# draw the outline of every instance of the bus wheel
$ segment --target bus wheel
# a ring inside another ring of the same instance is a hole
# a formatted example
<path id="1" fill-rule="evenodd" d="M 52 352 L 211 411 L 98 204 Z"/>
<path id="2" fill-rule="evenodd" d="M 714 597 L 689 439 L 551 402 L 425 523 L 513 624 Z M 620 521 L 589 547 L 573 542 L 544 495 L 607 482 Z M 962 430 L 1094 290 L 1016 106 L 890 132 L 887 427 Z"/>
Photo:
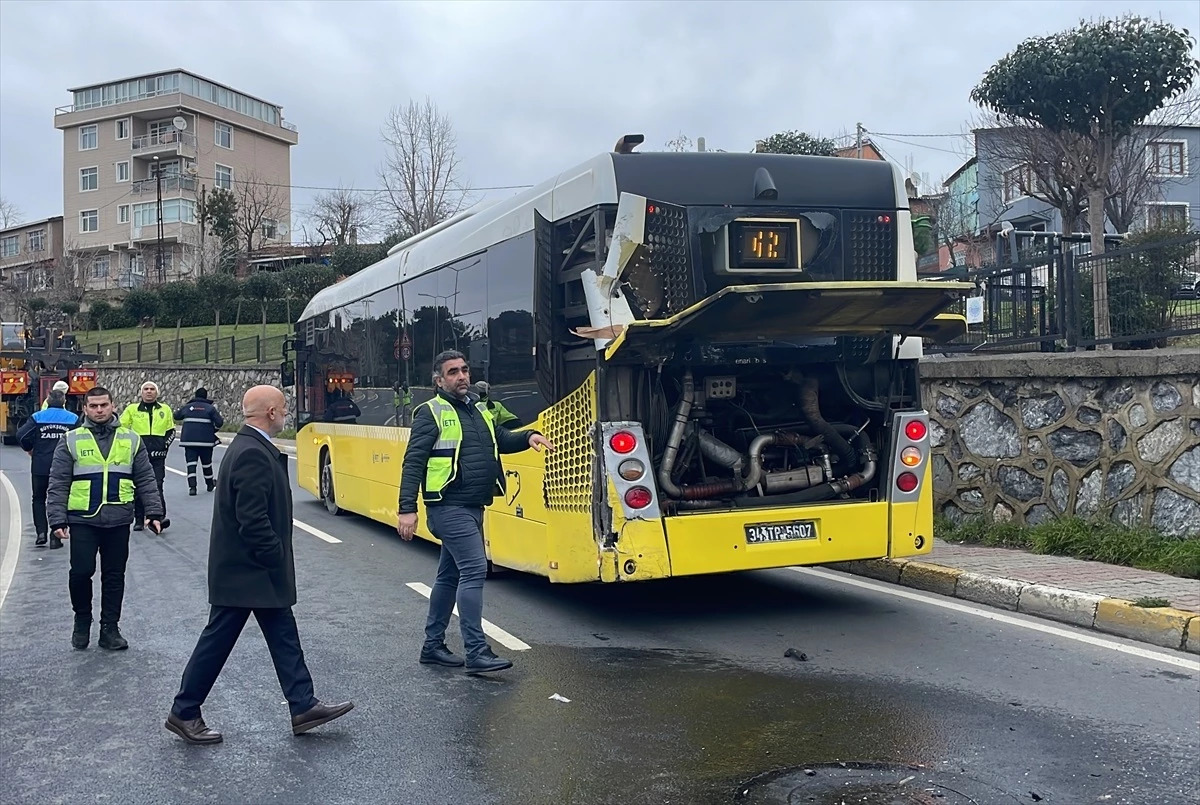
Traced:
<path id="1" fill-rule="evenodd" d="M 336 516 L 340 515 L 343 510 L 337 505 L 332 466 L 327 454 L 322 456 L 320 476 L 320 486 L 321 498 L 328 512 Z"/>

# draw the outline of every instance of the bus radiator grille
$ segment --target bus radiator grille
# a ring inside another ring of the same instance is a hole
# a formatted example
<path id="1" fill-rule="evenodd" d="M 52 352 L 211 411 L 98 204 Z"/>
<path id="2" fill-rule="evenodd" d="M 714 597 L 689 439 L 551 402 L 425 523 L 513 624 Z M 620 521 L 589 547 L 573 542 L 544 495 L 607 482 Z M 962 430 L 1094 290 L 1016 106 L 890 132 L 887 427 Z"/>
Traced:
<path id="1" fill-rule="evenodd" d="M 543 433 L 555 446 L 555 450 L 546 456 L 546 470 L 543 492 L 547 509 L 553 511 L 590 513 L 594 494 L 594 474 L 595 450 L 593 435 L 597 415 L 594 372 L 580 387 L 543 413 Z"/>

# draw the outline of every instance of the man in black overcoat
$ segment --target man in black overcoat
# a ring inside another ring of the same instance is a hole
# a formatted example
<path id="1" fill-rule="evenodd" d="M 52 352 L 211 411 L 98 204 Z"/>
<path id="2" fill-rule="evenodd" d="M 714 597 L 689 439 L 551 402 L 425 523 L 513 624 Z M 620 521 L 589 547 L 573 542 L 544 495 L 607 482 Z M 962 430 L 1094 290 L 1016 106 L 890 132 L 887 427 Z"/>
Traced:
<path id="1" fill-rule="evenodd" d="M 266 639 L 279 681 L 291 709 L 293 733 L 297 735 L 344 715 L 354 707 L 352 701 L 328 706 L 315 698 L 312 679 L 305 663 L 292 608 L 297 599 L 292 539 L 292 498 L 286 457 L 270 441 L 283 430 L 287 400 L 279 389 L 264 385 L 251 388 L 243 398 L 244 425 L 230 445 L 219 468 L 211 527 L 208 572 L 210 618 L 187 665 L 165 727 L 191 744 L 212 744 L 222 741 L 221 734 L 207 727 L 201 716 L 201 708 L 252 612 Z"/>

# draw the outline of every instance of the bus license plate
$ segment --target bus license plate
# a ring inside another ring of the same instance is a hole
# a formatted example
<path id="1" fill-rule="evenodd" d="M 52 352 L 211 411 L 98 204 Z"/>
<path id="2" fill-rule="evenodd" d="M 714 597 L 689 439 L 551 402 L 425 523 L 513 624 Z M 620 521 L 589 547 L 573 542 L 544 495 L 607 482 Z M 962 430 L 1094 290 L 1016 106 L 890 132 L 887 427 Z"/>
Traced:
<path id="1" fill-rule="evenodd" d="M 780 542 L 817 539 L 817 531 L 815 521 L 801 521 L 755 524 L 744 526 L 747 544 L 762 544 Z"/>

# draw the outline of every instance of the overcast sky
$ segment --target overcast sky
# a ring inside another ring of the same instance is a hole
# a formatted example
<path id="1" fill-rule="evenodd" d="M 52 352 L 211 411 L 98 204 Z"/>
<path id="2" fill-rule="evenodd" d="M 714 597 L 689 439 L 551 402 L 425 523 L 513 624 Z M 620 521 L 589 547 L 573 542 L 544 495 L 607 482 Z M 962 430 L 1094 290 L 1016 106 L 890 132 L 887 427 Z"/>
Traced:
<path id="1" fill-rule="evenodd" d="M 376 170 L 384 154 L 379 129 L 392 105 L 430 96 L 455 123 L 465 178 L 477 187 L 532 184 L 612 146 L 623 132 L 645 133 L 644 150 L 661 150 L 675 135 L 704 136 L 709 148 L 748 152 L 756 139 L 790 128 L 831 136 L 863 124 L 890 157 L 937 182 L 962 163 L 963 138 L 892 135 L 942 135 L 963 131 L 974 111 L 967 95 L 986 69 L 1025 38 L 1071 27 L 1082 18 L 1135 12 L 1196 30 L 1200 22 L 1195 0 L 992 2 L 682 2 L 438 2 L 61 2 L 2 0 L 0 4 L 0 194 L 31 219 L 62 214 L 62 133 L 53 128 L 53 110 L 72 101 L 66 88 L 181 67 L 283 106 L 285 118 L 298 126 L 301 140 L 292 151 L 293 208 L 299 214 L 322 186 L 379 187 Z"/>

